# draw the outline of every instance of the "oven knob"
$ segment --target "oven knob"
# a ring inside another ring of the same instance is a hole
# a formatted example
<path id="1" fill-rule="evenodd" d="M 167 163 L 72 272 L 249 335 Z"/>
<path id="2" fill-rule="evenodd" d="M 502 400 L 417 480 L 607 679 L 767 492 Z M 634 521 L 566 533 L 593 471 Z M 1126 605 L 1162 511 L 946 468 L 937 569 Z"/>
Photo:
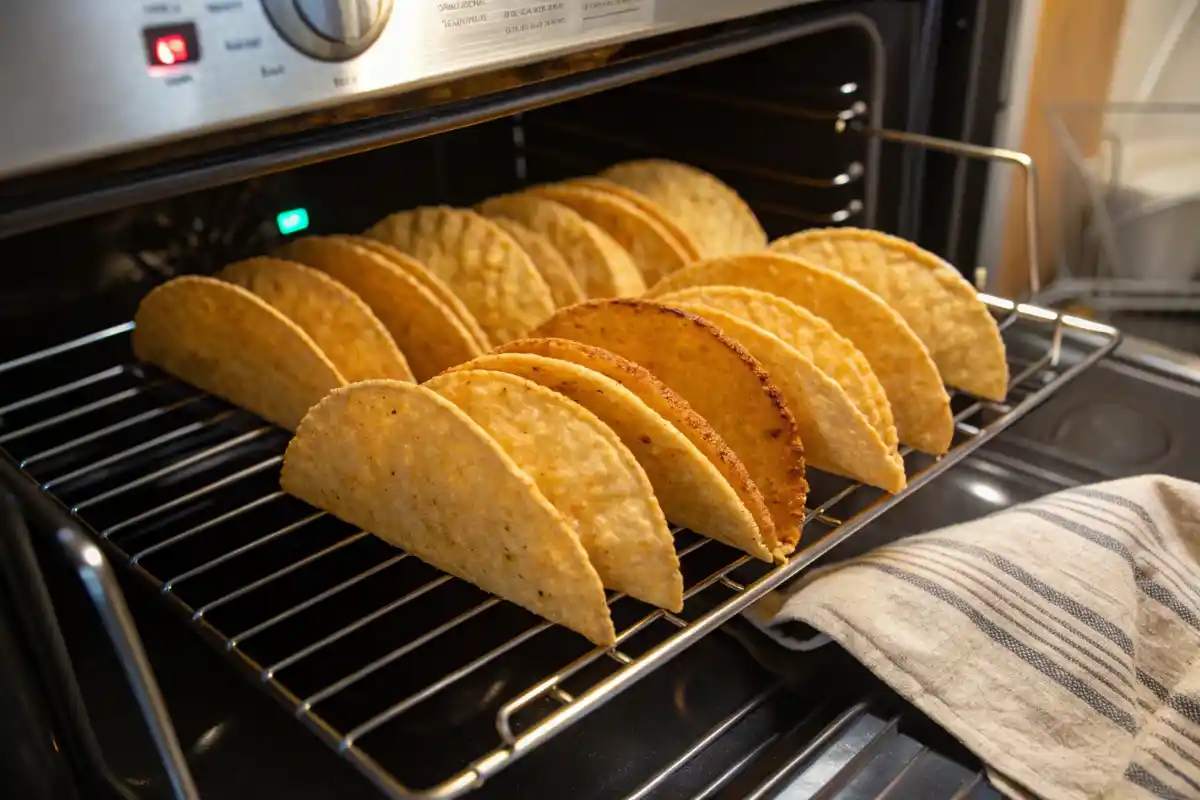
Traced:
<path id="1" fill-rule="evenodd" d="M 379 7 L 378 0 L 293 0 L 301 17 L 313 31 L 331 41 L 342 43 L 354 43 L 367 36 L 378 17 Z"/>
<path id="2" fill-rule="evenodd" d="M 334 61 L 348 60 L 364 52 L 381 35 L 390 15 L 393 0 L 262 0 L 268 16 L 281 37 L 301 52 L 321 60 Z"/>

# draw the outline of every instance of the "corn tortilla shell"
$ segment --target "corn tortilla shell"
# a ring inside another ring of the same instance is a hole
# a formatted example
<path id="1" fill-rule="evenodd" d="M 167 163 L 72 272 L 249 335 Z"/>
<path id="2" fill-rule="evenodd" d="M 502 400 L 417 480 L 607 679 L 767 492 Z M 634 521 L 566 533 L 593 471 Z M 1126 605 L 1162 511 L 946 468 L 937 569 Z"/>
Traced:
<path id="1" fill-rule="evenodd" d="M 528 353 L 511 352 L 485 355 L 455 369 L 488 370 L 509 373 L 537 383 L 562 395 L 588 409 L 617 434 L 645 471 L 664 514 L 672 522 L 740 549 L 768 562 L 772 560 L 752 516 L 717 469 L 688 438 L 621 384 L 595 371 L 571 362 Z"/>
<path id="2" fill-rule="evenodd" d="M 644 279 L 629 255 L 603 231 L 573 210 L 546 198 L 526 193 L 499 196 L 484 201 L 479 207 L 479 212 L 489 217 L 499 216 L 512 219 L 545 236 L 566 260 L 585 294 L 591 298 L 640 295 L 646 288 Z"/>
<path id="3" fill-rule="evenodd" d="M 682 611 L 682 579 L 672 537 L 647 476 L 617 435 L 593 414 L 561 394 L 519 376 L 496 371 L 456 370 L 430 379 L 424 386 L 450 400 L 484 429 L 535 483 L 542 494 L 557 508 L 577 535 L 604 585 L 651 604 L 675 611 Z"/>
<path id="4" fill-rule="evenodd" d="M 611 351 L 563 338 L 547 338 L 521 339 L 497 348 L 496 353 L 529 353 L 576 364 L 605 376 L 629 391 L 686 437 L 718 471 L 733 490 L 754 521 L 764 546 L 769 552 L 777 541 L 774 524 L 762 495 L 742 461 L 705 419 L 698 414 L 681 396 L 643 367 Z M 755 541 L 751 541 L 745 550 L 757 556 L 763 557 Z"/>
<path id="5" fill-rule="evenodd" d="M 681 395 L 720 435 L 739 456 L 765 500 L 775 526 L 776 541 L 767 543 L 777 555 L 785 556 L 794 550 L 802 526 L 806 491 L 803 451 L 793 418 L 775 384 L 753 356 L 709 322 L 675 308 L 638 300 L 621 299 L 583 303 L 561 311 L 538 329 L 537 335 L 566 338 L 609 349 L 644 367 Z"/>
<path id="6" fill-rule="evenodd" d="M 500 343 L 521 337 L 551 314 L 554 308 L 549 289 L 527 254 L 513 239 L 491 221 L 471 211 L 440 206 L 423 208 L 391 215 L 368 230 L 365 235 L 393 246 L 421 262 L 455 292 L 480 324 L 490 341 Z"/>
<path id="7" fill-rule="evenodd" d="M 658 159 L 619 163 L 603 171 L 600 177 L 627 187 L 642 194 L 661 207 L 697 242 L 702 259 L 764 249 L 767 244 L 766 234 L 753 212 L 737 192 L 709 173 L 681 163 Z"/>
<path id="8" fill-rule="evenodd" d="M 826 320 L 780 296 L 758 290 L 732 286 L 697 286 L 668 293 L 658 298 L 661 303 L 698 303 L 724 311 L 756 325 L 773 334 L 798 351 L 839 384 L 883 440 L 890 451 L 898 449 L 898 439 L 891 407 L 883 387 L 864 356 L 850 341 L 835 331 Z"/>
<path id="9" fill-rule="evenodd" d="M 602 585 L 579 540 L 556 509 L 493 439 L 451 402 L 424 387 L 392 381 L 370 381 L 331 393 L 304 418 L 284 457 L 280 483 L 284 491 L 373 534 L 440 569 L 581 634 L 597 644 L 610 645 L 616 640 Z"/>
<path id="10" fill-rule="evenodd" d="M 493 217 L 492 220 L 515 240 L 526 252 L 550 289 L 552 299 L 556 307 L 565 307 L 586 299 L 583 291 L 565 259 L 546 238 L 515 221 L 504 217 Z"/>
<path id="11" fill-rule="evenodd" d="M 310 407 L 334 389 L 346 384 L 345 379 L 308 334 L 280 312 L 246 289 L 214 278 L 187 276 L 170 280 L 148 293 L 136 311 L 132 347 L 135 356 L 201 389 L 222 398 L 288 430 L 294 430 Z"/>
<path id="12" fill-rule="evenodd" d="M 611 236 L 630 256 L 642 274 L 646 285 L 652 285 L 666 275 L 686 265 L 689 260 L 688 256 L 671 238 L 665 229 L 635 205 L 614 195 L 579 185 L 561 184 L 549 184 L 530 188 L 529 193 L 549 199 L 571 208 Z"/>
<path id="13" fill-rule="evenodd" d="M 678 303 L 678 307 L 709 320 L 742 345 L 761 363 L 779 388 L 796 422 L 808 465 L 896 493 L 903 489 L 906 483 L 903 461 L 896 452 L 889 450 L 882 439 L 837 383 L 799 352 L 771 333 L 730 313 L 700 303 Z"/>
<path id="14" fill-rule="evenodd" d="M 298 325 L 312 338 L 348 382 L 385 378 L 414 381 L 414 377 L 404 356 L 387 330 L 366 304 L 354 292 L 322 272 L 298 263 L 273 258 L 259 257 L 236 262 L 225 267 L 216 277 L 247 289 L 263 299 Z"/>
<path id="15" fill-rule="evenodd" d="M 306 237 L 292 242 L 280 251 L 281 255 L 320 270 L 349 288 L 367 303 L 404 353 L 417 380 L 424 380 L 457 363 L 461 363 L 485 352 L 457 316 L 420 282 L 391 259 L 346 237 Z"/>
<path id="16" fill-rule="evenodd" d="M 996 321 L 975 290 L 953 266 L 911 242 L 871 230 L 842 228 L 808 230 L 773 242 L 771 250 L 795 255 L 853 278 L 893 307 L 927 346 L 945 384 L 991 400 L 1003 401 L 1007 394 L 1009 376 L 1005 348 Z"/>
<path id="17" fill-rule="evenodd" d="M 387 244 L 365 236 L 338 235 L 327 238 L 338 241 L 344 241 L 368 249 L 382 256 L 422 286 L 456 316 L 477 343 L 482 353 L 491 349 L 492 344 L 478 322 L 461 300 L 446 283 L 431 272 L 422 263 Z"/>
<path id="18" fill-rule="evenodd" d="M 888 395 L 900 441 L 937 456 L 947 451 L 953 436 L 954 424 L 945 388 L 926 347 L 902 318 L 877 296 L 845 276 L 794 257 L 768 252 L 701 261 L 673 274 L 647 292 L 653 298 L 685 287 L 711 285 L 737 285 L 777 294 L 825 319 L 864 355 Z"/>
<path id="19" fill-rule="evenodd" d="M 701 258 L 699 246 L 689 233 L 681 227 L 669 213 L 658 204 L 639 192 L 609 180 L 595 176 L 585 176 L 562 181 L 563 185 L 572 186 L 582 186 L 611 194 L 637 207 L 658 223 L 682 252 L 686 254 L 688 262 Z"/>

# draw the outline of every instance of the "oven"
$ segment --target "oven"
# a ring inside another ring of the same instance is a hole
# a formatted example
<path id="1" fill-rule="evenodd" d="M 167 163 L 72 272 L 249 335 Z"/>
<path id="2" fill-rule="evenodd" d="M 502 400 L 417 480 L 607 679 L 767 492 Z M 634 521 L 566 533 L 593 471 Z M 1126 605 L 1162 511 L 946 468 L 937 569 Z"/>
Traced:
<path id="1" fill-rule="evenodd" d="M 845 224 L 896 232 L 956 262 L 971 280 L 990 161 L 1033 172 L 1024 156 L 992 147 L 1012 2 L 712 0 L 430 0 L 140 0 L 101 4 L 51 0 L 14 7 L 0 30 L 0 327 L 0 614 L 5 796 L 28 798 L 779 797 L 997 797 L 977 760 L 834 648 L 785 654 L 740 614 L 807 567 L 922 528 L 969 518 L 1091 475 L 1076 463 L 1031 469 L 1003 434 L 1117 347 L 1113 328 L 985 295 L 1005 334 L 1013 381 L 1003 402 L 954 395 L 955 444 L 941 459 L 906 453 L 909 487 L 897 497 L 814 471 L 801 546 L 785 564 L 767 565 L 685 530 L 676 533 L 687 602 L 678 615 L 629 601 L 613 603 L 617 645 L 597 648 L 281 493 L 278 474 L 287 433 L 132 359 L 132 311 L 152 285 L 271 250 L 290 236 L 361 231 L 389 212 L 425 204 L 470 206 L 483 198 L 649 156 L 677 159 L 716 174 L 746 198 L 771 238 L 814 226 Z"/>

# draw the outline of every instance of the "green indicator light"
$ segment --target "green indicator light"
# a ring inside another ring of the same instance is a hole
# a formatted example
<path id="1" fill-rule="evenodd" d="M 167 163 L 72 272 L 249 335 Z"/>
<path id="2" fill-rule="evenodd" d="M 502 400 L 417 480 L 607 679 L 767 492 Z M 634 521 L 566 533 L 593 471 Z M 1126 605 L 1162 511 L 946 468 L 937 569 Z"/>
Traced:
<path id="1" fill-rule="evenodd" d="M 288 235 L 306 229 L 309 225 L 309 216 L 307 210 L 303 208 L 297 208 L 282 212 L 277 215 L 277 225 L 281 234 Z"/>

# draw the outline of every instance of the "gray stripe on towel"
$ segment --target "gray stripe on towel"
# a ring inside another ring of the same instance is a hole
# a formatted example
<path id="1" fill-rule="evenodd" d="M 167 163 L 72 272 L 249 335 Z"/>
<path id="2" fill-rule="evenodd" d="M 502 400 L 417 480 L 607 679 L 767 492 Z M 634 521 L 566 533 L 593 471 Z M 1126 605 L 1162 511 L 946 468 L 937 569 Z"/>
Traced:
<path id="1" fill-rule="evenodd" d="M 936 580 L 945 581 L 969 594 L 998 616 L 1002 618 L 1026 636 L 1047 647 L 1082 670 L 1112 692 L 1123 702 L 1130 706 L 1135 705 L 1135 700 L 1126 690 L 1116 685 L 1072 654 L 1031 629 L 1017 620 L 969 586 L 950 575 L 931 569 L 928 563 L 934 560 L 926 558 L 914 563 L 903 562 L 903 567 L 924 569 Z M 1075 645 L 1060 635 L 1055 634 L 1064 644 Z M 1126 688 L 1132 690 L 1132 682 L 1125 680 Z M 1087 649 L 1079 648 L 1076 644 L 1076 648 L 1086 653 Z M 887 553 L 894 557 L 897 553 Z M 880 552 L 877 557 L 886 555 Z"/>
<path id="2" fill-rule="evenodd" d="M 1130 734 L 1136 732 L 1137 726 L 1132 715 L 1119 708 L 1094 688 L 1052 660 L 1044 653 L 1030 646 L 1005 631 L 967 603 L 959 596 L 932 581 L 890 565 L 865 562 L 861 566 L 875 569 L 912 585 L 953 607 L 973 622 L 984 634 L 1069 691 L 1096 711 Z"/>
<path id="3" fill-rule="evenodd" d="M 1142 592 L 1173 612 L 1192 627 L 1200 632 L 1200 618 L 1195 609 L 1183 604 L 1174 593 L 1147 577 L 1127 547 L 1116 539 L 1087 526 L 1054 513 L 1035 508 L 1015 508 L 1012 512 L 1031 515 L 1052 523 L 1114 553 L 1124 559 L 1132 572 L 1137 585 Z"/>
<path id="4" fill-rule="evenodd" d="M 1139 764 L 1131 763 L 1127 768 L 1124 774 L 1126 780 L 1164 800 L 1190 800 L 1187 796 L 1165 784 Z"/>
<path id="5" fill-rule="evenodd" d="M 926 536 L 919 539 L 900 543 L 896 546 L 910 546 L 915 541 L 926 543 L 932 542 L 968 553 L 987 562 L 1032 590 L 1057 607 L 1065 611 L 1115 644 L 1127 655 L 1131 656 L 1135 653 L 1132 641 L 1120 628 L 1091 609 L 1084 606 L 1071 597 L 1053 588 L 1005 557 L 979 546 L 939 537 Z"/>
<path id="6" fill-rule="evenodd" d="M 1106 518 L 1074 507 L 1071 503 L 1086 503 L 1086 501 L 1068 496 L 1053 496 L 1037 501 L 1039 505 L 1052 506 L 1066 513 L 1074 514 L 1116 529 L 1126 535 L 1131 542 L 1143 548 L 1143 552 L 1156 558 L 1161 576 L 1170 579 L 1172 590 L 1186 596 L 1185 600 L 1193 605 L 1200 604 L 1200 592 L 1193 587 L 1200 584 L 1200 576 L 1181 574 L 1176 569 L 1178 562 L 1161 557 L 1157 547 L 1144 541 L 1135 530 Z M 1095 506 L 1089 506 L 1090 510 L 1099 511 Z M 1117 516 L 1116 512 L 1110 512 L 1113 516 Z M 1121 522 L 1128 522 L 1122 518 Z"/>
<path id="7" fill-rule="evenodd" d="M 932 544 L 929 548 L 921 548 L 922 553 L 920 557 L 935 560 L 929 553 L 936 552 L 942 563 L 949 562 L 946 566 L 958 565 L 957 574 L 969 575 L 980 585 L 993 591 L 998 598 L 1030 620 L 1063 641 L 1073 646 L 1120 681 L 1129 689 L 1133 689 L 1134 682 L 1127 673 L 1133 669 L 1129 658 L 1118 652 L 1113 652 L 1100 641 L 1090 636 L 1066 620 L 1054 615 L 1048 607 L 1038 603 L 1037 599 L 1005 581 L 999 571 L 988 571 L 986 563 L 977 564 Z M 1032 613 L 999 592 L 1001 587 L 1038 613 Z M 1049 620 L 1068 631 L 1080 641 L 1073 640 L 1045 621 Z M 921 542 L 914 542 L 914 551 L 920 546 Z"/>

